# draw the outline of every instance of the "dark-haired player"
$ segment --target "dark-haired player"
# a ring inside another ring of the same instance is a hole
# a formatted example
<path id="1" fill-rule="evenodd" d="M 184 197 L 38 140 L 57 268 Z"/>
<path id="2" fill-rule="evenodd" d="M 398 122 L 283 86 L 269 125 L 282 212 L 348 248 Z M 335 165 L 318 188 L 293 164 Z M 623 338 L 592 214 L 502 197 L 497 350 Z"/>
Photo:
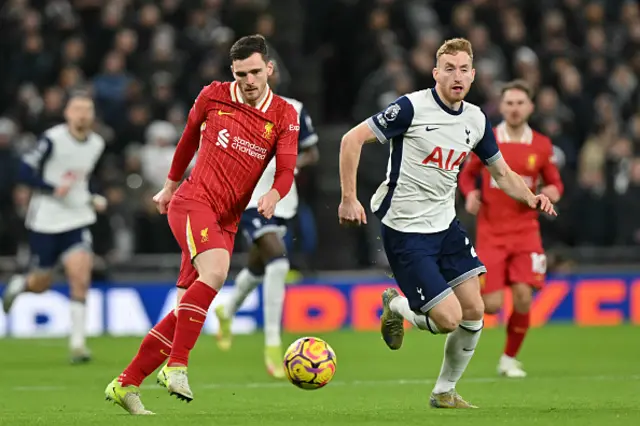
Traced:
<path id="1" fill-rule="evenodd" d="M 266 43 L 263 36 L 242 37 L 231 47 L 230 54 L 235 81 L 231 83 L 214 82 L 200 92 L 189 114 L 188 123 L 177 147 L 165 187 L 154 198 L 161 214 L 167 213 L 171 229 L 182 250 L 182 263 L 177 285 L 179 289 L 177 307 L 158 323 L 144 339 L 138 353 L 123 373 L 107 386 L 106 397 L 133 414 L 150 414 L 140 401 L 139 386 L 143 380 L 168 359 L 167 363 L 158 373 L 158 382 L 180 399 L 190 401 L 194 398 L 187 377 L 188 359 L 202 329 L 210 306 L 227 277 L 234 240 L 240 218 L 265 167 L 275 155 L 276 169 L 273 186 L 258 202 L 258 212 L 267 219 L 273 216 L 276 203 L 288 193 L 294 180 L 299 128 L 298 115 L 290 104 L 273 94 L 267 83 L 268 76 L 273 72 L 273 64 L 269 61 Z M 179 186 L 184 173 L 198 148 L 199 154 L 195 166 L 189 178 Z"/>
<path id="2" fill-rule="evenodd" d="M 51 286 L 54 268 L 61 263 L 69 283 L 70 291 L 71 330 L 69 343 L 72 363 L 83 363 L 90 360 L 90 353 L 86 346 L 86 299 L 90 286 L 93 263 L 92 238 L 89 227 L 96 222 L 96 212 L 106 209 L 106 198 L 90 192 L 89 179 L 105 147 L 104 139 L 92 131 L 95 113 L 93 100 L 86 92 L 76 92 L 71 94 L 65 108 L 65 123 L 57 125 L 45 131 L 34 149 L 23 157 L 20 172 L 20 181 L 32 189 L 25 225 L 29 232 L 29 242 L 32 261 L 31 270 L 27 275 L 16 275 L 12 277 L 3 295 L 3 308 L 7 314 L 18 297 L 23 292 L 43 293 Z"/>
<path id="3" fill-rule="evenodd" d="M 521 378 L 527 376 L 520 363 L 515 359 L 529 328 L 531 303 L 534 288 L 541 288 L 544 284 L 546 269 L 546 258 L 544 253 L 539 229 L 538 212 L 520 204 L 505 195 L 488 173 L 483 168 L 480 159 L 473 155 L 462 170 L 459 179 L 459 186 L 466 199 L 466 211 L 478 217 L 476 251 L 489 272 L 481 278 L 481 287 L 486 313 L 495 314 L 502 308 L 504 287 L 510 286 L 513 297 L 513 312 L 508 320 L 506 345 L 498 366 L 498 373 L 507 377 Z M 558 171 L 553 161 L 553 148 L 550 140 L 545 136 L 531 129 L 527 121 L 533 110 L 531 91 L 525 82 L 515 80 L 503 87 L 500 108 L 504 121 L 494 129 L 495 136 L 504 157 L 513 170 L 520 175 L 531 190 L 536 191 L 542 179 L 544 185 L 539 192 L 547 196 L 552 203 L 557 203 L 563 193 L 563 185 Z M 476 185 L 479 177 L 482 182 L 481 186 Z"/>
<path id="4" fill-rule="evenodd" d="M 225 303 L 218 306 L 215 311 L 219 321 L 218 346 L 221 350 L 229 350 L 232 342 L 231 326 L 233 317 L 246 298 L 257 285 L 264 281 L 264 290 L 263 295 L 265 344 L 264 359 L 267 372 L 275 378 L 284 378 L 285 374 L 282 366 L 281 325 L 284 302 L 286 277 L 289 270 L 289 265 L 284 238 L 287 232 L 287 222 L 295 216 L 298 208 L 298 194 L 294 183 L 289 194 L 278 203 L 274 215 L 271 219 L 264 219 L 257 211 L 258 199 L 272 184 L 276 166 L 273 159 L 262 176 L 241 219 L 241 226 L 247 238 L 252 245 L 247 266 L 238 273 L 231 296 Z M 317 146 L 318 136 L 314 131 L 311 119 L 301 102 L 292 98 L 281 97 L 295 107 L 300 121 L 298 169 L 315 163 L 319 156 Z M 268 82 L 273 90 L 278 86 L 280 73 L 277 65 Z"/>

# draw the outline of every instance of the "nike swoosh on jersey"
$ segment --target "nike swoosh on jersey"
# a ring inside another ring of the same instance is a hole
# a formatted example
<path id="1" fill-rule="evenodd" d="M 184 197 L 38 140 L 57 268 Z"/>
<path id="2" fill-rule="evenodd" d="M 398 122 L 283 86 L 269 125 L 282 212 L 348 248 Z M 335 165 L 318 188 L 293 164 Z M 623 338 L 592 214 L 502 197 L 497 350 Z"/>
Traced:
<path id="1" fill-rule="evenodd" d="M 218 114 L 219 116 L 228 115 L 233 115 L 233 112 L 227 112 L 220 110 L 218 110 Z"/>
<path id="2" fill-rule="evenodd" d="M 204 323 L 204 321 L 202 321 L 192 318 L 194 317 L 189 317 L 189 320 L 192 322 L 200 323 Z"/>
<path id="3" fill-rule="evenodd" d="M 425 129 L 427 132 L 432 131 L 438 129 L 438 127 L 431 127 L 427 126 Z"/>

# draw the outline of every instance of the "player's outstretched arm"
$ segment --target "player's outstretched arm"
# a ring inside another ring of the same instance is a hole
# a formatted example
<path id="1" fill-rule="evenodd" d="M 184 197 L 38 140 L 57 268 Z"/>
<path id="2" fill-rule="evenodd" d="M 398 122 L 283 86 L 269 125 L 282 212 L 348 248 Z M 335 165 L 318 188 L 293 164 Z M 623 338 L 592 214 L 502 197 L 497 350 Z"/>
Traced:
<path id="1" fill-rule="evenodd" d="M 340 176 L 342 195 L 342 200 L 338 211 L 340 224 L 366 224 L 366 214 L 362 206 L 357 199 L 356 190 L 356 177 L 362 146 L 366 143 L 377 141 L 385 143 L 407 132 L 413 120 L 414 114 L 413 104 L 407 96 L 402 96 L 388 106 L 385 110 L 375 114 L 349 131 L 343 136 L 340 151 Z"/>
<path id="2" fill-rule="evenodd" d="M 347 224 L 351 223 L 356 224 L 367 223 L 366 213 L 357 198 L 356 191 L 356 181 L 357 171 L 363 144 L 378 140 L 370 126 L 366 122 L 362 122 L 344 135 L 341 142 L 339 157 L 339 168 L 341 188 L 341 202 L 339 208 L 339 220 L 341 224 Z"/>
<path id="3" fill-rule="evenodd" d="M 201 133 L 204 129 L 206 117 L 206 108 L 207 98 L 201 91 L 190 110 L 185 128 L 174 153 L 170 170 L 164 186 L 153 198 L 158 210 L 162 214 L 166 214 L 168 205 L 174 193 L 177 189 L 187 168 L 191 162 L 199 146 Z"/>
<path id="4" fill-rule="evenodd" d="M 204 129 L 206 117 L 206 112 L 207 96 L 201 91 L 190 110 L 185 128 L 174 153 L 167 183 L 170 188 L 176 189 L 178 184 L 181 180 L 188 166 L 191 162 L 199 146 L 201 134 Z"/>
<path id="5" fill-rule="evenodd" d="M 509 167 L 504 158 L 500 157 L 487 166 L 491 175 L 498 185 L 506 194 L 515 199 L 528 205 L 533 209 L 539 209 L 549 214 L 557 216 L 553 205 L 547 196 L 542 194 L 536 195 L 532 193 L 522 178 Z"/>

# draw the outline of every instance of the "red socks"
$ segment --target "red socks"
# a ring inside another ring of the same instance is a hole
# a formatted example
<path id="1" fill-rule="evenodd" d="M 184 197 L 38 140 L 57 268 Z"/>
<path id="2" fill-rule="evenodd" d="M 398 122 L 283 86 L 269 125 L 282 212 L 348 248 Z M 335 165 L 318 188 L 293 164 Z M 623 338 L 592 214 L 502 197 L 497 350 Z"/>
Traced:
<path id="1" fill-rule="evenodd" d="M 530 324 L 530 313 L 519 313 L 514 310 L 509 319 L 507 327 L 507 336 L 504 354 L 510 357 L 515 358 L 520 349 Z"/>
<path id="2" fill-rule="evenodd" d="M 190 351 L 192 350 L 199 336 L 205 321 L 209 307 L 216 296 L 218 292 L 203 282 L 195 281 L 188 289 L 182 298 L 177 308 L 177 322 L 175 335 L 168 363 L 169 366 L 181 365 L 188 366 L 188 359 Z"/>
<path id="3" fill-rule="evenodd" d="M 124 386 L 140 386 L 143 380 L 159 367 L 167 358 L 171 351 L 177 319 L 173 311 L 171 311 L 153 328 L 149 332 L 143 340 L 137 354 L 129 365 L 119 377 L 119 382 Z"/>

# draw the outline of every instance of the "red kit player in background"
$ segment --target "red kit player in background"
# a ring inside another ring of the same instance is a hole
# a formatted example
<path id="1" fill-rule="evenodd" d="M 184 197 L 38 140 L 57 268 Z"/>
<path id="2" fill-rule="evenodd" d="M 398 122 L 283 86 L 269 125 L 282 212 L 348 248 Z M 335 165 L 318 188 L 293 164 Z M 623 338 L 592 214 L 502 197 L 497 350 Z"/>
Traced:
<path id="1" fill-rule="evenodd" d="M 513 297 L 513 312 L 508 321 L 506 345 L 498 366 L 498 373 L 510 377 L 525 377 L 526 373 L 516 358 L 529 327 L 533 289 L 540 289 L 544 284 L 546 269 L 546 259 L 542 245 L 537 212 L 511 199 L 499 189 L 477 156 L 473 155 L 462 170 L 459 179 L 459 186 L 466 199 L 466 211 L 478 216 L 476 246 L 478 256 L 486 266 L 488 272 L 481 280 L 485 312 L 491 314 L 498 313 L 502 307 L 504 286 L 510 286 Z M 513 81 L 503 88 L 500 109 L 504 121 L 493 129 L 503 156 L 512 169 L 522 177 L 532 191 L 536 191 L 541 177 L 544 185 L 540 192 L 548 197 L 553 204 L 557 203 L 564 191 L 558 170 L 553 161 L 552 143 L 548 138 L 530 128 L 527 121 L 533 111 L 532 94 L 527 84 L 521 81 Z M 481 188 L 476 184 L 481 177 Z"/>
<path id="2" fill-rule="evenodd" d="M 158 323 L 144 339 L 136 356 L 122 374 L 108 385 L 105 396 L 132 414 L 153 414 L 144 408 L 139 395 L 139 387 L 142 381 L 168 359 L 167 363 L 158 374 L 158 383 L 167 388 L 170 394 L 188 402 L 194 398 L 187 377 L 188 359 L 204 324 L 210 305 L 227 278 L 235 236 L 240 218 L 262 173 L 272 157 L 276 156 L 276 171 L 273 186 L 259 201 L 258 212 L 271 219 L 277 202 L 287 194 L 294 180 L 299 130 L 298 115 L 291 105 L 273 93 L 267 84 L 267 79 L 273 71 L 264 37 L 256 35 L 241 38 L 231 47 L 230 54 L 235 81 L 231 83 L 214 82 L 200 92 L 189 114 L 187 125 L 177 147 L 165 187 L 153 198 L 161 214 L 167 213 L 170 227 L 182 250 L 182 262 L 178 282 L 178 306 Z M 199 153 L 196 164 L 189 178 L 180 185 L 184 172 L 199 148 Z"/>

